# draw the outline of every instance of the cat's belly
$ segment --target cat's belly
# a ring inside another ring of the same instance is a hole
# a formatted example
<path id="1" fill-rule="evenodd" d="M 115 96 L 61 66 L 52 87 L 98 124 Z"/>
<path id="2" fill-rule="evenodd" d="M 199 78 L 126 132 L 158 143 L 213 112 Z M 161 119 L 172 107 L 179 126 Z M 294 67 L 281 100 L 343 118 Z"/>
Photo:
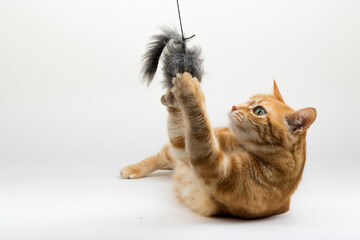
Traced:
<path id="1" fill-rule="evenodd" d="M 202 215 L 208 216 L 216 214 L 218 210 L 217 204 L 212 200 L 205 187 L 202 181 L 196 176 L 191 167 L 182 161 L 176 161 L 173 177 L 174 189 L 176 195 L 178 199 L 182 202 L 188 207 L 194 211 Z"/>
<path id="2" fill-rule="evenodd" d="M 219 214 L 231 215 L 243 218 L 258 218 L 283 213 L 289 210 L 289 200 L 283 201 L 278 200 L 271 203 L 267 202 L 259 203 L 262 201 L 246 201 L 246 199 L 240 199 L 238 194 L 222 196 L 214 196 L 210 195 L 208 190 L 209 186 L 206 186 L 202 180 L 195 174 L 189 162 L 189 159 L 185 159 L 185 154 L 181 160 L 174 160 L 175 163 L 173 177 L 174 190 L 177 198 L 188 207 L 197 213 L 206 216 L 218 215 Z M 261 198 L 260 195 L 255 198 Z"/>

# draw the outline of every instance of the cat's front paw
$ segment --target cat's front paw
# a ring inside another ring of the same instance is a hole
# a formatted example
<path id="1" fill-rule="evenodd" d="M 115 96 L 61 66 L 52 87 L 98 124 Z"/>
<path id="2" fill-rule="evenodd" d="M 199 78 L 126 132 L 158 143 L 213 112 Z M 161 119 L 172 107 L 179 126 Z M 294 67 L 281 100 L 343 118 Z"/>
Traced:
<path id="1" fill-rule="evenodd" d="M 173 90 L 169 90 L 166 94 L 161 97 L 161 103 L 166 106 L 169 107 L 178 108 L 179 106 L 179 105 L 172 91 Z"/>
<path id="2" fill-rule="evenodd" d="M 134 165 L 130 165 L 126 167 L 125 167 L 120 171 L 120 175 L 125 179 L 132 179 L 144 177 L 147 174 L 143 173 L 143 172 L 141 168 L 135 164 Z"/>
<path id="3" fill-rule="evenodd" d="M 204 101 L 204 97 L 202 91 L 201 91 L 199 82 L 197 78 L 192 76 L 190 73 L 186 72 L 182 74 L 177 74 L 175 78 L 173 78 L 173 82 L 174 86 L 172 90 L 177 100 L 181 103 L 186 105 L 188 103 L 193 103 L 200 104 Z"/>

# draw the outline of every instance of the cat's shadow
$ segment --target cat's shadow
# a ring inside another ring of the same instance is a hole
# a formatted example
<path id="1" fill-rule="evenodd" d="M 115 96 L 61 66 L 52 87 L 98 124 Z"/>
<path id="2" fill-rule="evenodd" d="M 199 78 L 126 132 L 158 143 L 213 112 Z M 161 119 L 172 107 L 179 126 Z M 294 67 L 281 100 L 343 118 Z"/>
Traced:
<path id="1" fill-rule="evenodd" d="M 276 219 L 284 217 L 282 215 L 284 214 L 279 214 L 281 215 L 277 215 L 260 218 L 249 219 L 241 218 L 233 216 L 228 215 L 220 216 L 215 216 L 211 217 L 213 220 L 218 221 L 230 223 L 237 223 L 241 222 L 243 224 L 250 223 L 248 224 L 259 222 L 263 222 L 272 221 L 272 222 Z"/>

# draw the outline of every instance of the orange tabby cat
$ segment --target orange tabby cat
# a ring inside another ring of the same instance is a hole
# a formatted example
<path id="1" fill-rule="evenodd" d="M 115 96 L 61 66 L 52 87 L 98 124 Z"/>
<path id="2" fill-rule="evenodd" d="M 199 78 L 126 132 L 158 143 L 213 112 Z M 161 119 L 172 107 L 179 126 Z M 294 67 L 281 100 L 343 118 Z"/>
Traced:
<path id="1" fill-rule="evenodd" d="M 290 197 L 297 187 L 301 179 L 306 157 L 306 131 L 314 121 L 316 117 L 316 111 L 313 107 L 295 111 L 285 104 L 275 82 L 273 95 L 255 94 L 248 102 L 233 106 L 229 114 L 229 127 L 217 128 L 211 128 L 205 108 L 204 96 L 200 88 L 199 82 L 187 72 L 173 79 L 174 87 L 160 99 L 167 108 L 169 113 L 168 124 L 168 133 L 170 141 L 159 153 L 136 164 L 125 167 L 121 171 L 122 178 L 140 178 L 158 169 L 174 169 L 173 179 L 177 198 L 194 211 L 204 216 L 219 215 L 231 215 L 243 218 L 258 218 L 283 213 L 289 210 Z"/>

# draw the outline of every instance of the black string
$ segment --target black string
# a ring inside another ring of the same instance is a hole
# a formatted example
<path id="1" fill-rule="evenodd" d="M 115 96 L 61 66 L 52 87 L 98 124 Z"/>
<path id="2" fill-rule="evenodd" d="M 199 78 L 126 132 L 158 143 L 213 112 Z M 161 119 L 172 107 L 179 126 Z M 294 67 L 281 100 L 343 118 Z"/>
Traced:
<path id="1" fill-rule="evenodd" d="M 179 19 L 181 31 L 183 41 L 185 41 L 194 37 L 196 35 L 193 35 L 187 38 L 184 37 L 183 29 L 182 24 L 181 16 L 180 12 L 179 1 L 177 0 L 177 4 L 178 12 Z"/>
<path id="2" fill-rule="evenodd" d="M 177 1 L 177 6 L 179 19 L 181 31 L 183 41 L 185 41 L 184 35 L 183 32 L 182 24 L 180 10 L 179 4 L 178 0 Z"/>

